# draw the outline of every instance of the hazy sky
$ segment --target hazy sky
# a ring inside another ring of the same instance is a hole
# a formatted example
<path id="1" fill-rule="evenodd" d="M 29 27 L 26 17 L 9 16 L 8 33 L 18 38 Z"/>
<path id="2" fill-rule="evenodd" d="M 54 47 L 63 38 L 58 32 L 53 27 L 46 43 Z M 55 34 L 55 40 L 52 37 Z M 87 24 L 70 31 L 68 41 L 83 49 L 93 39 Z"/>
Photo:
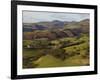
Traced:
<path id="1" fill-rule="evenodd" d="M 63 12 L 65 13 L 61 12 L 63 13 L 55 12 L 44 12 L 30 11 L 23 11 L 23 22 L 26 23 L 34 23 L 39 22 L 43 21 L 41 22 L 46 21 L 51 21 L 55 20 L 68 21 L 79 21 L 85 19 L 89 19 L 89 14 L 85 13 L 71 13 Z"/>

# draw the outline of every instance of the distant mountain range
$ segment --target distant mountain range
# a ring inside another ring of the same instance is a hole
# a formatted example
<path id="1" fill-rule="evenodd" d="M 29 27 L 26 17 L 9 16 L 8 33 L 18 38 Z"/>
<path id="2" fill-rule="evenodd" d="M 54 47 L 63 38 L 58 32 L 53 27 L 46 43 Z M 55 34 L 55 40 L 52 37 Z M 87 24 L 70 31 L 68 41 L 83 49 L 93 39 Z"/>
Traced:
<path id="1" fill-rule="evenodd" d="M 23 23 L 24 32 L 25 32 L 29 31 L 27 32 L 34 30 L 41 30 L 54 29 L 58 29 L 56 28 L 60 29 L 58 28 L 63 28 L 64 26 L 68 24 L 72 23 L 74 22 L 65 22 L 57 20 L 53 20 L 55 21 L 48 22 L 44 22 L 32 23 Z"/>
<path id="2" fill-rule="evenodd" d="M 77 22 L 73 22 L 75 21 L 71 22 L 63 21 L 56 20 L 49 22 L 45 22 L 31 23 L 23 23 L 23 29 L 24 35 L 24 39 L 29 39 L 44 38 L 53 39 L 65 37 L 69 37 L 78 36 L 82 33 L 89 33 L 89 19 L 87 19 Z"/>

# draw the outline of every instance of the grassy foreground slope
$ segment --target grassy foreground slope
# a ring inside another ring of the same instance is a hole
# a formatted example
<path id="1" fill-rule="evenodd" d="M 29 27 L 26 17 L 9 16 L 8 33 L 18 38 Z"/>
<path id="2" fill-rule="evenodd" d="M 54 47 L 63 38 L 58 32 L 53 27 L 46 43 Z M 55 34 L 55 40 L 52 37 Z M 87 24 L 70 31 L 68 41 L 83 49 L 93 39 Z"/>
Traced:
<path id="1" fill-rule="evenodd" d="M 38 68 L 45 67 L 56 67 L 60 66 L 58 67 L 63 66 L 62 61 L 60 59 L 53 57 L 55 56 L 50 55 L 46 55 L 39 58 L 39 59 L 33 62 L 34 63 L 39 65 L 37 66 Z"/>
<path id="2" fill-rule="evenodd" d="M 71 66 L 84 66 L 88 65 L 89 61 L 89 59 L 85 59 L 83 58 L 79 55 L 74 56 L 67 59 L 67 58 L 63 61 L 59 59 L 54 57 L 51 55 L 48 55 L 44 56 L 40 58 L 36 61 L 33 61 L 33 65 L 34 63 L 37 64 L 37 68 L 41 68 L 50 67 L 66 67 L 64 66 L 68 67 L 67 66 L 73 67 Z"/>

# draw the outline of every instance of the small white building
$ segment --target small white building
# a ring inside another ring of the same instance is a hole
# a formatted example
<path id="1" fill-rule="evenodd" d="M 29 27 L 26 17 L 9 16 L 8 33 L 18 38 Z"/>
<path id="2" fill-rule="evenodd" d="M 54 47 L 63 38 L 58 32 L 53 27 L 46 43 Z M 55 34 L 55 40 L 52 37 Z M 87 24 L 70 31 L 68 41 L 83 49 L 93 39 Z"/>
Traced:
<path id="1" fill-rule="evenodd" d="M 29 45 L 27 45 L 27 48 L 31 48 L 31 46 Z"/>

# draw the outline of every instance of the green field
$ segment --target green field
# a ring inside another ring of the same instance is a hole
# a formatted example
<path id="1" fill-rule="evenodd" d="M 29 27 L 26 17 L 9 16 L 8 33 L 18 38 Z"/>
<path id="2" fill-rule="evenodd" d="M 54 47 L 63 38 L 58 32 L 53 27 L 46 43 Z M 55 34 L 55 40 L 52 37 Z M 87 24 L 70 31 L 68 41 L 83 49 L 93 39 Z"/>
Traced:
<path id="1" fill-rule="evenodd" d="M 51 40 L 44 40 L 46 39 L 39 40 L 41 39 L 37 40 L 24 40 L 23 43 L 24 44 L 23 51 L 23 68 L 38 68 L 53 67 L 60 67 L 71 66 L 69 67 L 76 66 L 88 66 L 89 64 L 89 36 L 87 34 L 83 34 L 79 37 L 61 38 L 62 39 L 53 40 L 49 41 Z M 30 45 L 30 43 L 32 47 L 28 48 L 27 49 L 27 45 Z"/>

